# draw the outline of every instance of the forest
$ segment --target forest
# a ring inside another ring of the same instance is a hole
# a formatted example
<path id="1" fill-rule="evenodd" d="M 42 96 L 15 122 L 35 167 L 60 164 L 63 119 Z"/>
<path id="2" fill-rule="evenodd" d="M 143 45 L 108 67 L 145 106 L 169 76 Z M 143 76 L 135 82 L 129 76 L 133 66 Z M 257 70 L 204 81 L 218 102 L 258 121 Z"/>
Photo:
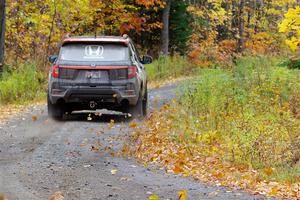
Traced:
<path id="1" fill-rule="evenodd" d="M 165 55 L 172 54 L 185 55 L 198 65 L 210 65 L 212 60 L 221 62 L 228 61 L 237 54 L 244 52 L 248 54 L 278 54 L 285 49 L 286 35 L 288 44 L 293 50 L 297 49 L 299 34 L 297 30 L 299 8 L 296 0 L 273 0 L 269 1 L 257 0 L 251 0 L 239 1 L 235 0 L 225 1 L 220 0 L 200 1 L 189 1 L 175 0 L 171 1 L 157 0 L 148 1 L 142 0 L 120 0 L 108 1 L 86 0 L 67 1 L 54 0 L 41 1 L 19 0 L 15 1 L 7 0 L 1 0 L 1 30 L 2 34 L 1 41 L 1 60 L 3 56 L 3 46 L 5 42 L 5 62 L 0 62 L 15 69 L 28 62 L 36 64 L 41 71 L 48 67 L 47 59 L 48 55 L 56 52 L 63 37 L 75 35 L 121 35 L 125 33 L 131 36 L 138 45 L 143 53 L 147 53 L 157 58 L 161 53 Z M 283 22 L 284 14 L 286 14 L 286 18 Z M 6 12 L 3 11 L 6 3 Z"/>
<path id="2" fill-rule="evenodd" d="M 146 67 L 151 84 L 157 87 L 171 80 L 184 79 L 183 83 L 179 90 L 183 91 L 183 95 L 149 116 L 146 127 L 140 128 L 133 122 L 130 126 L 136 128 L 132 143 L 125 151 L 143 163 L 155 163 L 175 173 L 193 177 L 197 180 L 245 190 L 279 198 L 296 199 L 300 197 L 300 71 L 300 4 L 298 0 L 114 0 L 110 1 L 98 0 L 0 0 L 0 106 L 30 102 L 45 98 L 48 71 L 51 65 L 48 61 L 49 56 L 57 53 L 64 37 L 73 36 L 129 35 L 134 41 L 142 55 L 150 55 L 155 59 L 154 63 Z"/>

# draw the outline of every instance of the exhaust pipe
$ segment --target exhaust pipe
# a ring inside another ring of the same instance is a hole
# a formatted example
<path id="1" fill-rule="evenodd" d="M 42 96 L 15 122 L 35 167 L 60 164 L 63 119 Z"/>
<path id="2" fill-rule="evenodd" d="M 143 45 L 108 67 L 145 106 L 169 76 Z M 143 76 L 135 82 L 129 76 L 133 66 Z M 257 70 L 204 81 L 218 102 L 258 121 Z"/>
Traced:
<path id="1" fill-rule="evenodd" d="M 89 105 L 91 109 L 95 109 L 97 105 L 98 104 L 94 101 L 90 101 Z"/>

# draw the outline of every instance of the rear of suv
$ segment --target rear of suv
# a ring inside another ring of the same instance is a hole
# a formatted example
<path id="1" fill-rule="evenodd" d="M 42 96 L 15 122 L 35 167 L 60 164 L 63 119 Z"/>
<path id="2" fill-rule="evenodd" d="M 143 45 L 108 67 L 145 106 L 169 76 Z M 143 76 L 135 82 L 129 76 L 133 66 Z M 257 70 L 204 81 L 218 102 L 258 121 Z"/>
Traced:
<path id="1" fill-rule="evenodd" d="M 50 117 L 57 119 L 61 119 L 65 113 L 71 113 L 78 110 L 89 110 L 104 109 L 115 110 L 130 114 L 135 117 L 144 117 L 147 112 L 147 102 L 148 98 L 147 87 L 147 77 L 144 65 L 152 62 L 152 57 L 146 56 L 141 59 L 138 52 L 131 39 L 128 37 L 105 36 L 107 37 L 69 37 L 64 39 L 58 56 L 50 56 L 49 61 L 53 64 L 49 73 L 48 100 L 48 112 Z"/>

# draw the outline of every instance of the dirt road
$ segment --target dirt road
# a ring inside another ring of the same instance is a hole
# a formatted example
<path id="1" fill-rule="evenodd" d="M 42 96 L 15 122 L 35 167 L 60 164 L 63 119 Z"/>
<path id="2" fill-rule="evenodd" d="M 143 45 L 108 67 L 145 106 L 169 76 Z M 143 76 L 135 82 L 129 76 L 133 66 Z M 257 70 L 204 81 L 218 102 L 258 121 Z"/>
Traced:
<path id="1" fill-rule="evenodd" d="M 134 159 L 118 158 L 111 155 L 108 151 L 102 153 L 90 151 L 91 146 L 99 140 L 103 147 L 112 146 L 113 150 L 119 150 L 132 130 L 128 127 L 128 122 L 117 116 L 98 117 L 92 121 L 87 121 L 87 115 L 76 115 L 69 117 L 64 122 L 58 122 L 48 119 L 45 105 L 32 108 L 28 113 L 23 113 L 4 124 L 0 124 L 0 192 L 6 195 L 9 200 L 39 200 L 48 199 L 54 192 L 61 191 L 64 195 L 66 200 L 78 199 L 91 200 L 140 200 L 147 199 L 153 194 L 157 195 L 162 199 L 178 199 L 178 191 L 185 189 L 188 191 L 188 199 L 194 200 L 203 199 L 257 199 L 259 198 L 239 191 L 232 192 L 227 189 L 198 183 L 190 179 L 168 174 L 162 170 L 146 167 L 137 163 Z M 150 93 L 150 104 L 152 110 L 175 97 L 175 85 L 153 90 Z M 109 128 L 111 118 L 116 121 L 113 129 Z M 37 115 L 37 120 L 31 118 Z"/>

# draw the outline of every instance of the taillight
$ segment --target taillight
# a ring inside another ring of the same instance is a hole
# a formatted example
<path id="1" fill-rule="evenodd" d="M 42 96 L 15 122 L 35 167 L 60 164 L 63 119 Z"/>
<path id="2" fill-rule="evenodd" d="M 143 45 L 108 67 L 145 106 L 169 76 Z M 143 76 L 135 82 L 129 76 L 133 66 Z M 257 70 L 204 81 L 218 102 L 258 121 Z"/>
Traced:
<path id="1" fill-rule="evenodd" d="M 53 77 L 58 78 L 59 76 L 59 66 L 54 66 L 52 70 L 52 75 Z"/>
<path id="2" fill-rule="evenodd" d="M 128 79 L 132 79 L 132 78 L 136 77 L 137 70 L 136 66 L 130 66 L 128 69 Z"/>

